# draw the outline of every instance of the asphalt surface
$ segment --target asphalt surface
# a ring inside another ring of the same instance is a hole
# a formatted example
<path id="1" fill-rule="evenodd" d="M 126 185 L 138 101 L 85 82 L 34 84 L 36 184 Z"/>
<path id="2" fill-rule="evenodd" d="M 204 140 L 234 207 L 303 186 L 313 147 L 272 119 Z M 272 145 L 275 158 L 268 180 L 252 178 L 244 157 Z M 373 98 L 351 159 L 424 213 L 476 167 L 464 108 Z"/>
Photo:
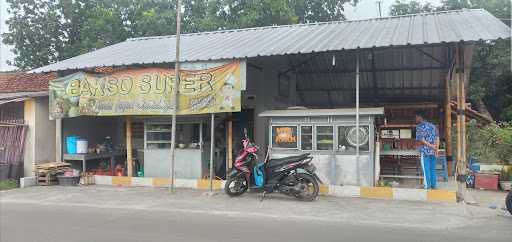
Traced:
<path id="1" fill-rule="evenodd" d="M 107 242 L 120 241 L 188 241 L 192 242 L 213 241 L 267 241 L 377 241 L 381 242 L 414 241 L 512 241 L 512 217 L 495 211 L 480 210 L 468 212 L 467 208 L 460 210 L 458 206 L 452 207 L 444 204 L 402 203 L 375 200 L 322 198 L 312 203 L 301 203 L 283 197 L 273 196 L 260 203 L 256 194 L 248 194 L 243 198 L 231 199 L 221 194 L 210 197 L 194 191 L 183 191 L 176 194 L 169 194 L 167 190 L 143 189 L 117 189 L 89 188 L 85 189 L 35 188 L 0 193 L 0 242 L 35 241 L 67 242 L 84 241 Z M 374 207 L 385 211 L 373 212 L 374 220 L 368 212 L 367 207 Z M 446 214 L 445 222 L 439 215 L 428 217 L 436 211 Z M 422 218 L 423 213 L 416 214 L 418 209 L 427 210 L 427 218 Z M 327 215 L 321 208 L 327 207 L 332 213 Z M 411 214 L 414 219 L 408 221 L 407 214 Z M 402 217 L 407 223 L 398 221 Z M 346 214 L 342 218 L 336 214 Z M 117 202 L 108 202 L 114 198 Z M 318 214 L 317 218 L 309 215 Z M 254 204 L 263 204 L 258 207 Z"/>

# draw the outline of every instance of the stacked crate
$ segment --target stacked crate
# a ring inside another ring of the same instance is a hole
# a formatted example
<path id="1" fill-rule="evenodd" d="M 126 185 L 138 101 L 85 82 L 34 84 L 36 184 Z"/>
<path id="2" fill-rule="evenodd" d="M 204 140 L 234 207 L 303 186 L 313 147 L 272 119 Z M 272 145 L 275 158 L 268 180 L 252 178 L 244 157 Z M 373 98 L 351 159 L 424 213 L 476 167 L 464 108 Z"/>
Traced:
<path id="1" fill-rule="evenodd" d="M 54 185 L 58 183 L 57 179 L 57 175 L 58 175 L 70 170 L 70 165 L 69 163 L 59 162 L 53 162 L 49 163 L 46 163 L 35 165 L 36 176 L 38 185 L 48 186 L 49 185 Z"/>

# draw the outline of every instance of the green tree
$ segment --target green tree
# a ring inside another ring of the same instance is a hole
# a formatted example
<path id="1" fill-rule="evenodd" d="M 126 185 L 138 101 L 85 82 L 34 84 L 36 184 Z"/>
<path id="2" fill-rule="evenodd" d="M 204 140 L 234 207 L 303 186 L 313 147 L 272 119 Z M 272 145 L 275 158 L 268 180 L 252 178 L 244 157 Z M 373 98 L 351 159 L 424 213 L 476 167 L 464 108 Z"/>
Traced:
<path id="1" fill-rule="evenodd" d="M 470 79 L 469 98 L 476 106 L 479 110 L 485 113 L 489 112 L 494 119 L 499 120 L 508 121 L 512 120 L 512 88 L 511 57 L 511 45 L 510 40 L 494 40 L 479 43 L 478 48 L 475 49 Z M 413 14 L 413 13 L 448 10 L 453 10 L 465 8 L 482 8 L 488 11 L 509 26 L 511 17 L 511 2 L 508 0 L 443 0 L 440 6 L 434 7 L 427 4 L 423 5 L 416 1 L 405 2 L 397 0 L 391 8 L 391 15 Z"/>
<path id="2" fill-rule="evenodd" d="M 11 5 L 9 12 L 12 16 L 7 21 L 10 33 L 4 35 L 4 43 L 14 45 L 13 53 L 16 55 L 12 64 L 23 69 L 38 66 L 45 65 L 58 60 L 58 55 L 63 49 L 64 40 L 59 37 L 63 35 L 61 17 L 57 12 L 58 4 L 54 1 L 24 0 L 26 1 L 8 1 Z"/>
<path id="3" fill-rule="evenodd" d="M 436 9 L 432 4 L 428 3 L 422 4 L 423 3 L 417 1 L 403 2 L 399 0 L 396 0 L 394 4 L 391 6 L 390 11 L 390 15 L 394 16 L 410 14 L 417 13 L 431 12 L 436 10 Z"/>

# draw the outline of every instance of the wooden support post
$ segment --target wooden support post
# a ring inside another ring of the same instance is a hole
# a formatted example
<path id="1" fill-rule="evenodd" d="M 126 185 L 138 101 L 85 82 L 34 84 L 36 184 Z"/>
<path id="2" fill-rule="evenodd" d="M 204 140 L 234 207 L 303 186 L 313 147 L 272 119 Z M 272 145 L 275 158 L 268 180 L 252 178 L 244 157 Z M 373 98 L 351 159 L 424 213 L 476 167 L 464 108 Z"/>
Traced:
<path id="1" fill-rule="evenodd" d="M 444 110 L 444 133 L 446 144 L 445 148 L 448 170 L 448 174 L 453 174 L 452 167 L 453 160 L 452 155 L 452 137 L 451 133 L 452 127 L 452 121 L 451 112 L 452 112 L 450 103 L 451 99 L 451 89 L 450 84 L 451 80 L 450 76 L 447 76 L 445 82 L 445 87 Z"/>
<path id="2" fill-rule="evenodd" d="M 55 139 L 56 143 L 55 149 L 56 147 L 55 154 L 55 158 L 57 162 L 62 162 L 62 143 L 63 139 L 62 134 L 62 119 L 57 119 L 55 120 L 56 128 L 56 137 L 55 135 L 56 141 Z"/>
<path id="3" fill-rule="evenodd" d="M 232 115 L 230 115 L 230 118 L 228 122 L 228 128 L 227 147 L 227 163 L 226 167 L 227 171 L 232 168 L 233 154 L 233 126 Z"/>
<path id="4" fill-rule="evenodd" d="M 130 177 L 133 175 L 133 169 L 132 150 L 132 133 L 131 122 L 131 118 L 130 116 L 126 116 L 126 142 L 127 170 L 127 176 Z"/>
<path id="5" fill-rule="evenodd" d="M 465 106 L 465 90 L 464 84 L 465 80 L 464 67 L 464 60 L 463 45 L 458 45 L 457 50 L 457 71 L 456 75 L 457 85 L 457 182 L 458 186 L 457 194 L 460 201 L 465 201 L 465 196 L 466 186 L 464 178 L 466 174 L 465 139 L 465 118 L 464 114 Z"/>
<path id="6" fill-rule="evenodd" d="M 459 74 L 460 75 L 459 82 L 460 80 L 461 101 L 460 105 L 461 127 L 461 154 L 463 169 L 463 174 L 466 174 L 467 156 L 466 147 L 467 149 L 466 140 L 467 142 L 466 125 L 466 119 L 465 115 L 466 103 L 466 98 L 465 77 L 466 77 L 464 67 L 464 52 L 465 51 L 461 50 L 461 70 Z"/>

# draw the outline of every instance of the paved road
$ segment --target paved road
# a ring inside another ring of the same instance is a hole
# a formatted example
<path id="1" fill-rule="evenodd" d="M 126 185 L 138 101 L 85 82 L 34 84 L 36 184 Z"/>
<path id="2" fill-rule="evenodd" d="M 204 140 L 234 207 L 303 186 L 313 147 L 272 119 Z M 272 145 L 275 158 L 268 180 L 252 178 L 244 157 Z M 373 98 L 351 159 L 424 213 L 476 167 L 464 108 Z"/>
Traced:
<path id="1" fill-rule="evenodd" d="M 43 241 L 59 242 L 92 241 L 96 242 L 107 241 L 139 242 L 146 241 L 188 241 L 192 242 L 213 241 L 255 241 L 278 242 L 289 241 L 377 241 L 381 242 L 418 241 L 511 241 L 512 218 L 508 216 L 498 216 L 473 212 L 467 223 L 456 226 L 446 223 L 446 229 L 432 224 L 414 224 L 417 219 L 414 210 L 419 208 L 443 211 L 444 205 L 435 206 L 423 204 L 392 203 L 383 206 L 390 208 L 402 206 L 403 217 L 410 213 L 415 219 L 408 225 L 393 221 L 399 218 L 385 212 L 375 214 L 375 223 L 359 218 L 357 213 L 364 217 L 366 213 L 360 208 L 361 204 L 379 207 L 382 202 L 369 200 L 356 199 L 340 200 L 344 205 L 354 207 L 352 211 L 336 203 L 340 201 L 323 198 L 315 203 L 298 203 L 292 200 L 273 198 L 264 201 L 265 206 L 274 206 L 285 211 L 272 211 L 271 215 L 263 211 L 251 211 L 247 213 L 229 213 L 229 207 L 236 211 L 255 200 L 256 196 L 248 194 L 247 198 L 235 200 L 239 205 L 229 204 L 231 200 L 221 195 L 211 198 L 191 191 L 168 198 L 163 191 L 155 190 L 126 190 L 122 193 L 110 190 L 53 190 L 16 191 L 9 193 L 1 193 L 0 213 L 0 242 Z M 320 213 L 321 218 L 314 219 L 307 214 L 315 214 L 318 206 L 332 206 L 328 209 L 334 214 L 344 212 L 331 209 L 338 207 L 347 210 L 348 217 L 341 219 Z M 104 201 L 117 197 L 119 203 L 133 204 L 133 206 L 121 206 Z M 212 207 L 203 201 L 219 202 L 226 201 L 222 207 Z M 88 197 L 87 202 L 73 200 L 80 194 Z M 191 198 L 204 204 L 202 209 L 200 204 L 183 202 Z M 390 223 L 381 223 L 381 216 L 388 217 Z M 37 195 L 50 194 L 38 200 L 32 199 Z M 302 209 L 307 216 L 301 216 L 296 208 Z M 433 223 L 442 223 L 434 219 Z M 286 211 L 293 211 L 294 216 Z M 464 220 L 453 220 L 459 223 Z M 59 193 L 62 197 L 56 198 Z"/>

